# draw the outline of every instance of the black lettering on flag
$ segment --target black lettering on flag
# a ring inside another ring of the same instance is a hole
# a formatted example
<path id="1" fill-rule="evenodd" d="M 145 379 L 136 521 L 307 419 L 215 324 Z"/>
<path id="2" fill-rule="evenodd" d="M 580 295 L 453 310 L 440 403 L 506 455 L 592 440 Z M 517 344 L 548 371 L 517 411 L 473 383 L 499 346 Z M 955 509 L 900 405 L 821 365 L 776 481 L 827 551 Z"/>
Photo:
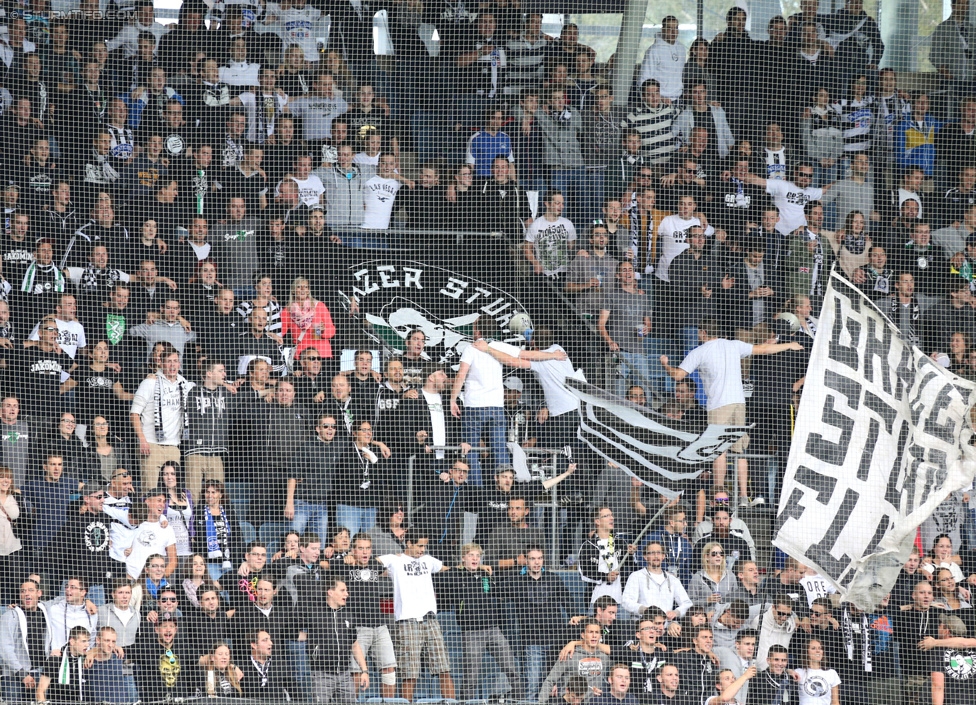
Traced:
<path id="1" fill-rule="evenodd" d="M 873 453 L 879 437 L 880 424 L 877 419 L 870 419 L 868 436 L 865 442 L 857 473 L 857 478 L 862 481 L 868 481 L 870 474 L 870 468 L 873 457 Z"/>
<path id="2" fill-rule="evenodd" d="M 803 497 L 803 493 L 799 488 L 794 488 L 791 493 L 786 505 L 779 514 L 777 533 L 788 518 L 799 520 L 801 518 L 805 510 L 799 503 Z"/>
<path id="3" fill-rule="evenodd" d="M 860 324 L 856 319 L 844 317 L 842 304 L 840 299 L 834 299 L 834 321 L 828 346 L 829 350 L 828 354 L 830 359 L 846 366 L 855 372 L 859 371 L 859 354 L 857 349 L 860 333 Z M 847 346 L 840 344 L 841 335 L 845 328 L 845 326 L 851 337 L 851 344 Z"/>
<path id="4" fill-rule="evenodd" d="M 840 558 L 835 558 L 831 553 L 841 532 L 847 524 L 859 498 L 859 493 L 852 489 L 848 488 L 845 493 L 842 503 L 821 541 L 811 545 L 804 554 L 829 576 L 835 579 L 839 578 L 850 566 L 852 559 L 844 553 Z"/>
<path id="5" fill-rule="evenodd" d="M 864 350 L 864 375 L 867 381 L 877 382 L 874 372 L 874 358 L 878 359 L 878 370 L 881 377 L 880 381 L 886 394 L 891 394 L 890 368 L 888 362 L 888 354 L 891 348 L 892 340 L 892 331 L 888 325 L 869 315 L 867 319 L 867 332 Z M 878 332 L 882 333 L 882 339 L 878 339 Z"/>
<path id="6" fill-rule="evenodd" d="M 835 466 L 843 465 L 852 436 L 855 420 L 836 409 L 836 396 L 827 395 L 822 415 L 822 422 L 841 431 L 840 437 L 837 443 L 827 441 L 821 434 L 811 433 L 808 438 L 805 451 L 817 459 Z M 836 390 L 847 396 L 849 408 L 858 409 L 861 387 L 856 381 L 827 369 L 824 380 L 825 386 Z"/>
<path id="7" fill-rule="evenodd" d="M 887 433 L 892 435 L 894 422 L 897 417 L 897 411 L 878 396 L 869 391 L 865 391 L 864 400 L 865 406 L 876 413 L 884 422 Z"/>
<path id="8" fill-rule="evenodd" d="M 887 502 L 897 510 L 900 506 L 901 488 L 900 490 L 901 479 L 900 475 L 908 437 L 910 432 L 910 427 L 908 423 L 903 423 L 900 430 L 898 442 L 896 446 L 899 450 L 889 475 L 885 496 L 885 501 Z"/>
<path id="9" fill-rule="evenodd" d="M 807 487 L 817 493 L 816 501 L 824 505 L 828 505 L 833 495 L 834 489 L 836 485 L 836 479 L 826 475 L 821 474 L 801 464 L 797 469 L 795 475 L 795 481 Z"/>
<path id="10" fill-rule="evenodd" d="M 916 373 L 911 348 L 906 344 L 902 344 L 902 354 L 896 369 L 896 375 L 898 382 L 894 394 L 895 400 L 901 400 L 906 393 L 910 392 L 914 384 Z"/>
<path id="11" fill-rule="evenodd" d="M 953 444 L 957 431 L 956 423 L 948 417 L 943 425 L 938 422 L 939 413 L 949 407 L 952 402 L 951 393 L 954 389 L 952 385 L 947 383 L 940 391 L 930 410 L 924 426 L 924 431 L 948 444 Z"/>

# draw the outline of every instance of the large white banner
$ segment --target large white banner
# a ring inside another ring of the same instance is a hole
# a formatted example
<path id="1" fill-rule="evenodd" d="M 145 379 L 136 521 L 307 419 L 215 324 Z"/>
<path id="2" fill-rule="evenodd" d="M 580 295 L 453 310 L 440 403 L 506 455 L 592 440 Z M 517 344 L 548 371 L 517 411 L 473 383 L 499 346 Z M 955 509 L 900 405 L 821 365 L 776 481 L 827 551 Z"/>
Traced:
<path id="1" fill-rule="evenodd" d="M 976 451 L 968 444 L 973 432 L 968 418 L 976 386 L 950 372 L 907 342 L 888 318 L 852 284 L 834 272 L 828 287 L 797 416 L 773 544 L 803 563 L 814 567 L 860 608 L 872 610 L 890 590 L 909 552 L 918 527 L 950 492 L 968 485 L 976 471 Z"/>

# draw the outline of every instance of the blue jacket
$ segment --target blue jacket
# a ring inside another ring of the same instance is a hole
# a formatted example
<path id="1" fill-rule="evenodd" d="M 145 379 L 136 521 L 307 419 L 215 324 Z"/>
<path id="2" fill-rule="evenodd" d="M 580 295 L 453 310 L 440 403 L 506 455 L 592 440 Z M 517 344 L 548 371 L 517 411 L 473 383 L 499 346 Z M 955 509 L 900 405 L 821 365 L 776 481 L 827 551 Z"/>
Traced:
<path id="1" fill-rule="evenodd" d="M 643 557 L 645 548 L 649 543 L 656 542 L 661 544 L 664 551 L 664 561 L 662 565 L 663 571 L 673 573 L 685 587 L 689 585 L 693 574 L 693 546 L 688 538 L 674 534 L 670 534 L 663 529 L 651 533 L 646 537 L 633 557 L 636 564 L 642 567 L 646 565 Z"/>

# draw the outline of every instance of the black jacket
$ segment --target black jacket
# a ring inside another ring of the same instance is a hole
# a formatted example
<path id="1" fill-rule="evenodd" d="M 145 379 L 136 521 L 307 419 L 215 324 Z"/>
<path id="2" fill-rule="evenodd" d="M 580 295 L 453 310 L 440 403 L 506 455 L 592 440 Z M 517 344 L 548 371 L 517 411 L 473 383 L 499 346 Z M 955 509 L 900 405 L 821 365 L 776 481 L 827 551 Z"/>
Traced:
<path id="1" fill-rule="evenodd" d="M 186 408 L 189 438 L 183 442 L 184 455 L 222 455 L 227 452 L 227 440 L 234 398 L 223 386 L 211 390 L 202 385 L 198 384 L 188 392 Z"/>
<path id="2" fill-rule="evenodd" d="M 435 579 L 439 604 L 442 608 L 453 609 L 461 632 L 481 631 L 498 625 L 500 610 L 499 590 L 494 579 L 482 570 L 471 571 L 464 567 L 438 574 Z"/>
<path id="3" fill-rule="evenodd" d="M 344 609 L 334 610 L 324 604 L 309 616 L 309 630 L 308 639 L 309 665 L 312 671 L 330 674 L 341 674 L 350 672 L 350 654 L 352 645 L 356 641 L 357 633 L 351 611 Z"/>
<path id="4" fill-rule="evenodd" d="M 283 703 L 289 700 L 289 694 L 295 692 L 290 673 L 285 657 L 278 650 L 264 665 L 263 669 L 259 669 L 249 655 L 237 661 L 244 675 L 240 682 L 241 689 L 244 697 L 250 699 L 279 703 Z"/>

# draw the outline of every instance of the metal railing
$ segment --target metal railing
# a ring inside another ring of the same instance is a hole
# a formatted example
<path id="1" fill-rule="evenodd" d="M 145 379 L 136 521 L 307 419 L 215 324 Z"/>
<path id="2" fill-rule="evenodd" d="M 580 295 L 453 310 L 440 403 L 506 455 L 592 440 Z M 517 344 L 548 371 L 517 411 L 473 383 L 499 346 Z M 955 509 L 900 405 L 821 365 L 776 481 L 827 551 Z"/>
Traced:
<path id="1" fill-rule="evenodd" d="M 544 507 L 552 509 L 550 520 L 550 535 L 549 540 L 550 556 L 559 557 L 559 512 L 560 508 L 557 483 L 549 489 L 550 501 L 546 502 L 533 502 L 534 507 Z M 531 458 L 548 459 L 548 464 L 539 463 L 536 466 L 547 471 L 545 479 L 550 479 L 557 474 L 557 461 L 559 457 L 566 457 L 565 449 L 522 448 L 527 460 Z M 412 517 L 423 509 L 425 504 L 416 505 L 414 498 L 416 462 L 418 458 L 425 457 L 425 455 L 413 454 L 408 461 L 407 496 L 407 514 L 408 518 Z M 461 446 L 430 446 L 431 454 L 439 452 L 449 453 L 462 451 Z M 490 452 L 490 448 L 472 447 L 469 453 L 485 453 Z"/>

